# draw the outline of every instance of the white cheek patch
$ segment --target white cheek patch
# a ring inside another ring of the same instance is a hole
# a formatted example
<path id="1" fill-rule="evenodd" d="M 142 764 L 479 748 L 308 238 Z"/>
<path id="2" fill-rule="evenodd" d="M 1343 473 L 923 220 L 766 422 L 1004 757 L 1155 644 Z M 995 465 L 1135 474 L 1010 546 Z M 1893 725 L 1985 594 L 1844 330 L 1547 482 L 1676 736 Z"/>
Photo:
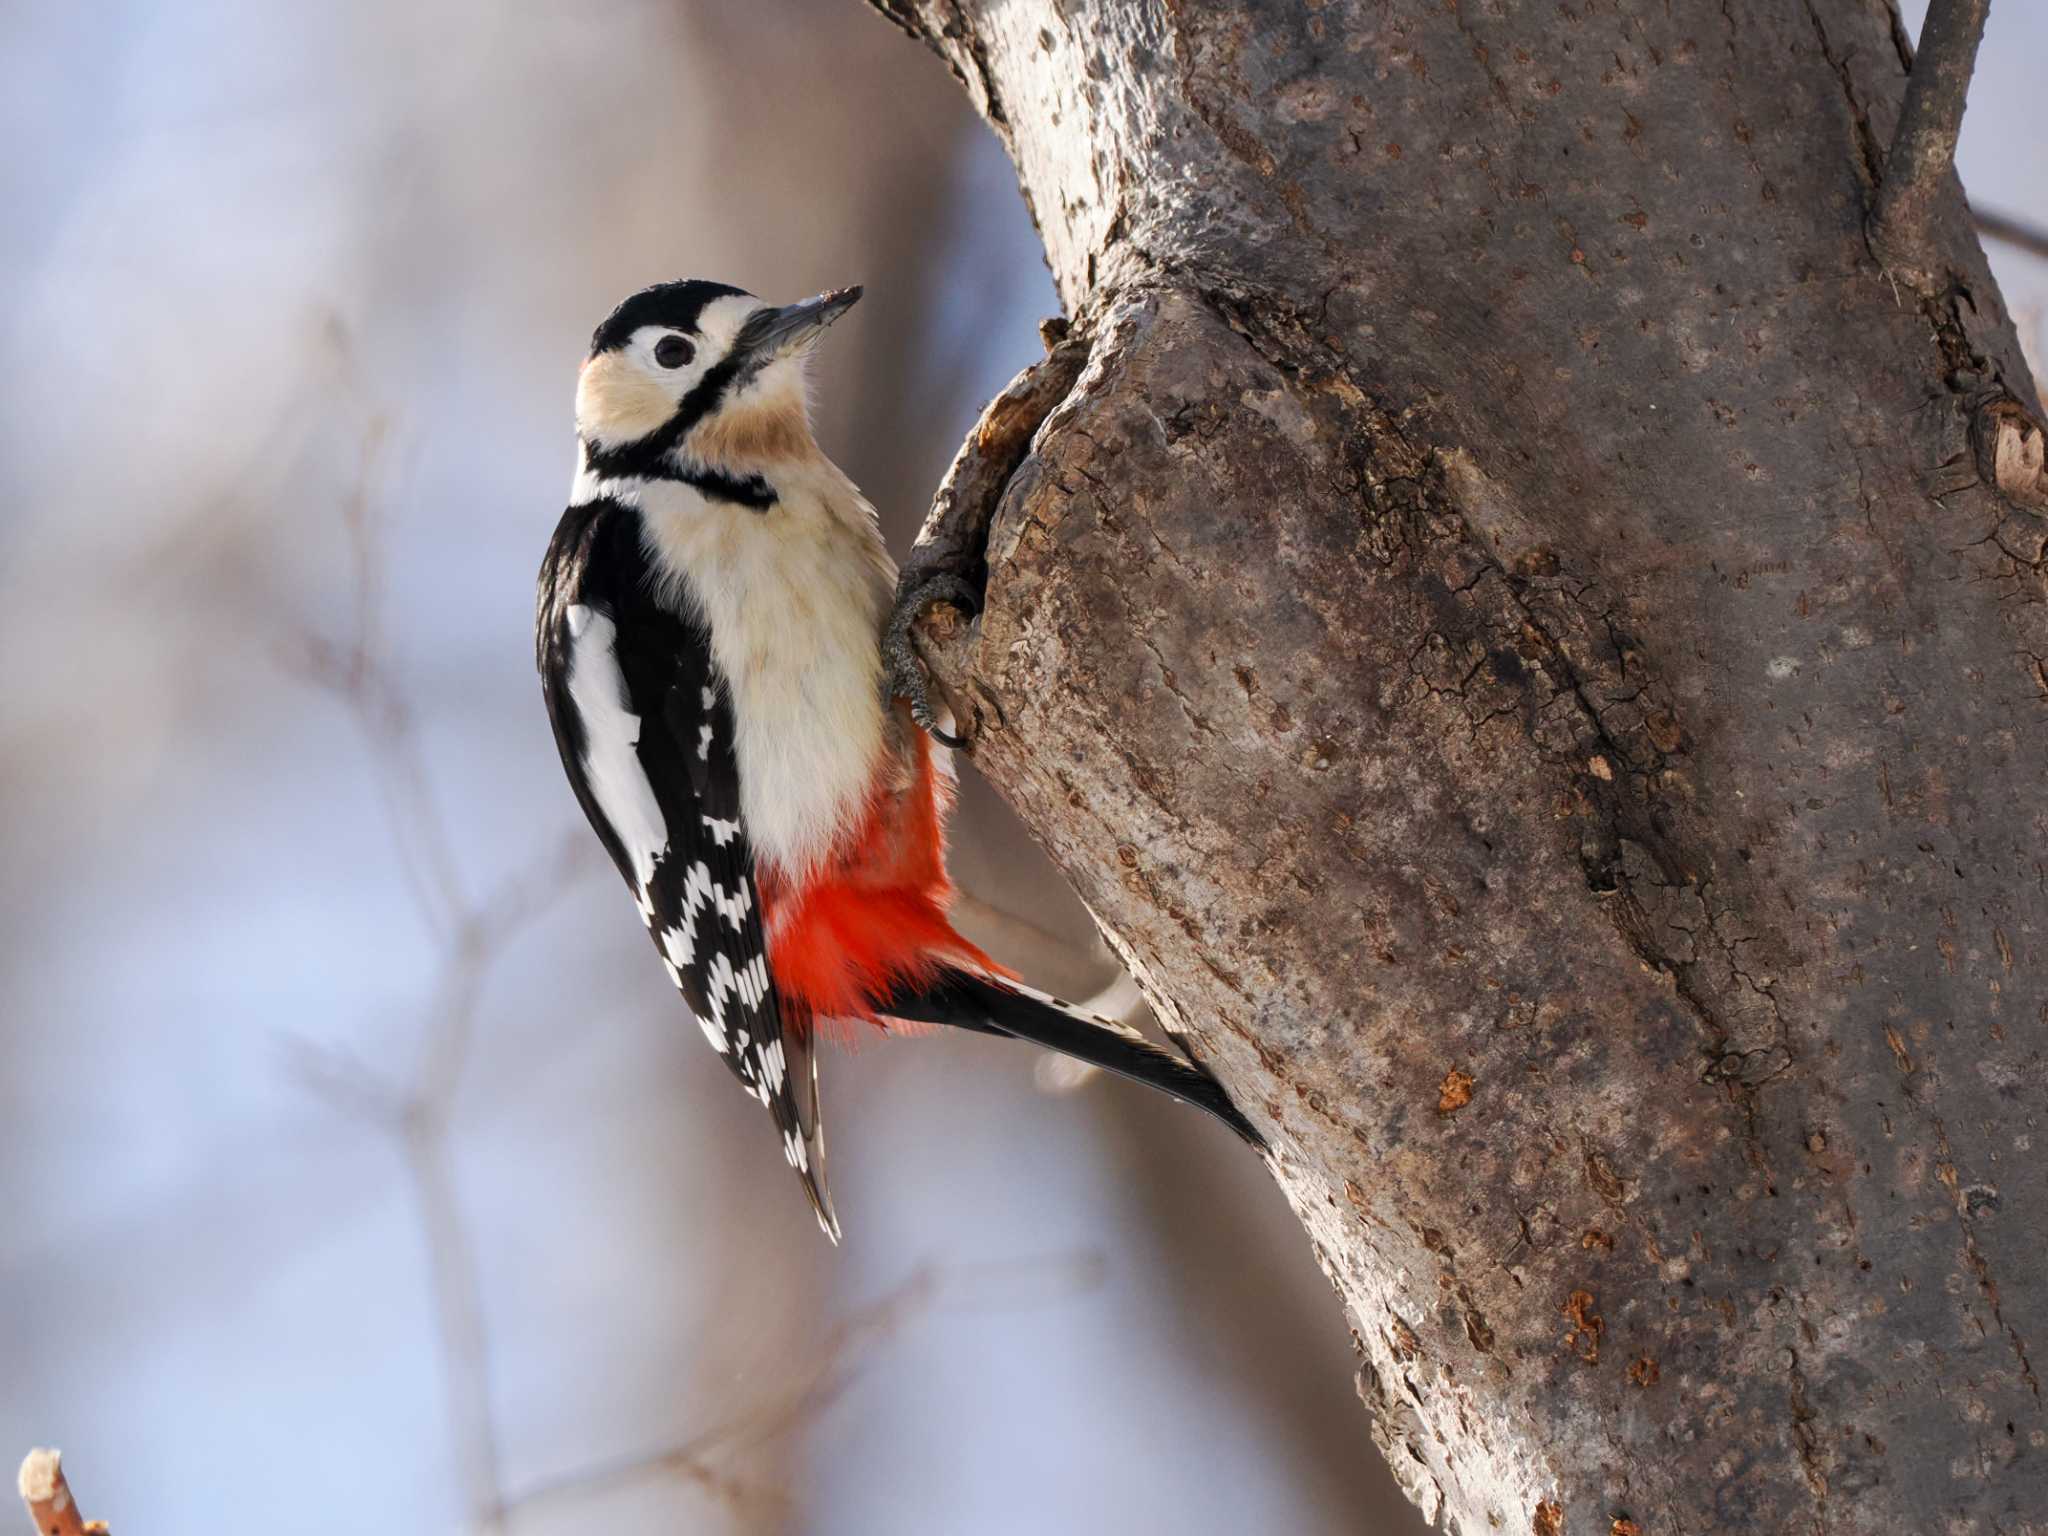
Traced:
<path id="1" fill-rule="evenodd" d="M 571 605 L 564 618 L 571 637 L 568 691 L 582 726 L 585 775 L 601 810 L 627 854 L 638 892 L 645 892 L 657 859 L 667 846 L 666 823 L 637 753 L 642 721 L 624 704 L 624 684 L 613 649 L 616 628 L 611 618 L 583 605 Z"/>
<path id="2" fill-rule="evenodd" d="M 576 416 L 580 433 L 601 445 L 629 442 L 657 431 L 675 413 L 676 399 L 668 382 L 651 377 L 634 357 L 623 351 L 611 351 L 590 359 L 582 370 L 577 389 Z"/>

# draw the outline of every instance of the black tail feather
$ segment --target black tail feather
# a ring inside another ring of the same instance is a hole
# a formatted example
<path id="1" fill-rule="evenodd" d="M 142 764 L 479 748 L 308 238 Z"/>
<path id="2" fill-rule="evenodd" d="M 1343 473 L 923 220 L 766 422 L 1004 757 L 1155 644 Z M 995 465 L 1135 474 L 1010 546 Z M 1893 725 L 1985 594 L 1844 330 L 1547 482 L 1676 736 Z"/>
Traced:
<path id="1" fill-rule="evenodd" d="M 1263 1153 L 1267 1146 L 1215 1079 L 1197 1065 L 1161 1049 L 1121 1025 L 1091 1018 L 1070 1005 L 1003 981 L 949 968 L 919 989 L 894 993 L 878 1011 L 905 1020 L 940 1024 L 1022 1040 L 1052 1050 L 1163 1092 L 1214 1115 L 1249 1145 Z"/>

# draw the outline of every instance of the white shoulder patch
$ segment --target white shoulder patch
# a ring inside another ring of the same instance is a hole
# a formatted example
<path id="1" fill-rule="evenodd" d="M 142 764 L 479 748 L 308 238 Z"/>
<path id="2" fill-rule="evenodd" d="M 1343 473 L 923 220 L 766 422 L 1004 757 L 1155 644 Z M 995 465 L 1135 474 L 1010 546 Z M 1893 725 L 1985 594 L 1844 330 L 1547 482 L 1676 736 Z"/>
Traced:
<path id="1" fill-rule="evenodd" d="M 571 638 L 568 690 L 584 734 L 583 767 L 595 799 L 629 857 L 639 892 L 645 892 L 657 858 L 665 851 L 668 840 L 664 817 L 637 754 L 642 722 L 625 704 L 624 683 L 614 653 L 615 624 L 609 617 L 583 605 L 573 605 L 564 615 Z"/>

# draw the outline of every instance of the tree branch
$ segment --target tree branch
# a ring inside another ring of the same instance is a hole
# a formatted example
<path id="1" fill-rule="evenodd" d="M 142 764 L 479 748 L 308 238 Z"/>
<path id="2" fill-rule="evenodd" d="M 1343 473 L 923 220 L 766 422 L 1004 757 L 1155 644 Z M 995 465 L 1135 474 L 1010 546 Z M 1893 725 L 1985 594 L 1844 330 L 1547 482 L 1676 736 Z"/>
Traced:
<path id="1" fill-rule="evenodd" d="M 1935 208 L 1952 169 L 1968 92 L 1991 0 L 1931 0 L 1871 223 L 1870 245 L 1887 270 L 1925 293 L 1938 286 L 1944 263 L 1934 235 Z"/>
<path id="2" fill-rule="evenodd" d="M 107 1526 L 102 1522 L 85 1522 L 80 1514 L 61 1467 L 61 1453 L 53 1449 L 39 1448 L 31 1451 L 23 1461 L 18 1477 L 18 1490 L 40 1536 L 106 1536 Z"/>

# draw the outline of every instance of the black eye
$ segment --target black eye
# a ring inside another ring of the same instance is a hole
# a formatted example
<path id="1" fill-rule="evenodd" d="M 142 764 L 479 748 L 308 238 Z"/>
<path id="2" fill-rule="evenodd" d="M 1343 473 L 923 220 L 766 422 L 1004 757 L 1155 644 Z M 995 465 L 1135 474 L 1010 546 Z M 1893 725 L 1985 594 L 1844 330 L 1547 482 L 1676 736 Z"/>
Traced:
<path id="1" fill-rule="evenodd" d="M 674 369 L 686 365 L 694 354 L 694 348 L 689 341 L 678 335 L 671 334 L 663 337 L 657 344 L 654 351 L 655 360 L 664 369 Z"/>

